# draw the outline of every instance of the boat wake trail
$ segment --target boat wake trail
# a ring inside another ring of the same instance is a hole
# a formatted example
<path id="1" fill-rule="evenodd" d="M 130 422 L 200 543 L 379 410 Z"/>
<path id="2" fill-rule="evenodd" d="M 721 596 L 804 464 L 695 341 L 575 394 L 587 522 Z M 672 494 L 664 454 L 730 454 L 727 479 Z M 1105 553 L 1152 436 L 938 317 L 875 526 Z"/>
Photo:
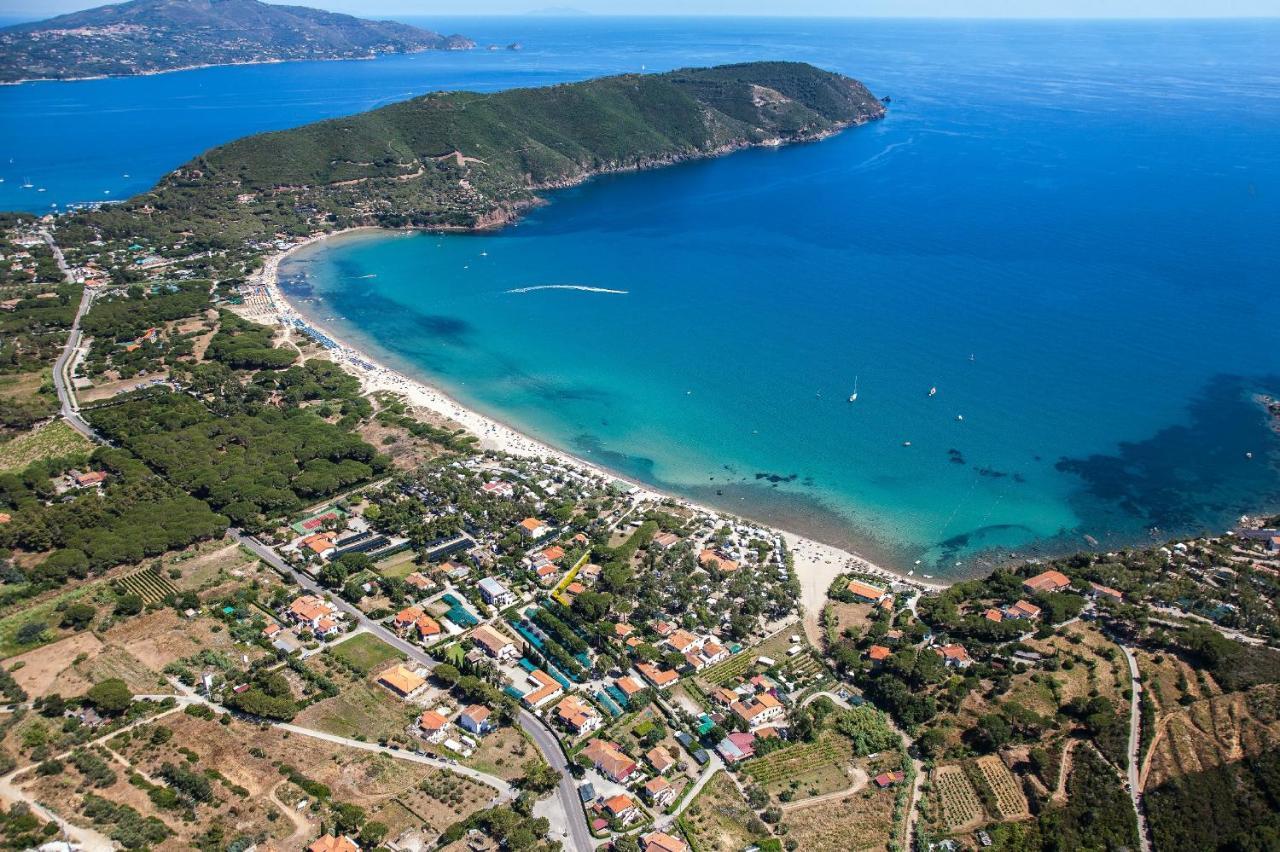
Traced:
<path id="1" fill-rule="evenodd" d="M 510 289 L 504 292 L 511 294 L 521 294 L 544 290 L 570 290 L 586 292 L 623 295 L 628 294 L 629 291 L 623 290 L 581 285 L 556 284 L 552 285 L 541 285 Z"/>

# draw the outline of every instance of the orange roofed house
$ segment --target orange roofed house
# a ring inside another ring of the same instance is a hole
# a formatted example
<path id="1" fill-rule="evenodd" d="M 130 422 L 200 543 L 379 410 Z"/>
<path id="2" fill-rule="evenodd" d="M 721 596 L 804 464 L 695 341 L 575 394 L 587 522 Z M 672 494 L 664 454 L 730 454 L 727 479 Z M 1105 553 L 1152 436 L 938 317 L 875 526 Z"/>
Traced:
<path id="1" fill-rule="evenodd" d="M 781 702 L 774 696 L 766 691 L 731 704 L 730 709 L 751 728 L 763 726 L 782 717 L 785 711 Z"/>
<path id="2" fill-rule="evenodd" d="M 627 675 L 616 679 L 615 685 L 623 694 L 628 699 L 632 698 L 636 693 L 642 692 L 644 688 L 633 676 Z"/>
<path id="3" fill-rule="evenodd" d="M 597 729 L 602 726 L 602 718 L 593 707 L 574 695 L 569 695 L 562 699 L 555 709 L 556 719 L 576 734 L 583 734 Z"/>
<path id="4" fill-rule="evenodd" d="M 293 600 L 287 611 L 287 616 L 293 623 L 310 628 L 317 635 L 323 637 L 337 630 L 339 614 L 333 604 L 316 595 L 304 595 Z"/>
<path id="5" fill-rule="evenodd" d="M 563 689 L 559 683 L 547 673 L 539 669 L 535 669 L 529 673 L 528 678 L 530 689 L 521 696 L 522 702 L 529 708 L 536 708 L 552 698 L 562 693 Z"/>
<path id="6" fill-rule="evenodd" d="M 656 807 L 665 808 L 675 799 L 675 789 L 665 777 L 657 776 L 647 781 L 644 785 L 644 795 L 647 800 Z"/>
<path id="7" fill-rule="evenodd" d="M 952 667 L 967 668 L 972 662 L 972 660 L 963 646 L 957 643 L 940 646 L 939 650 L 943 658 L 945 665 Z"/>
<path id="8" fill-rule="evenodd" d="M 551 532 L 551 528 L 537 518 L 529 517 L 520 522 L 519 527 L 522 534 L 534 539 L 542 538 Z"/>
<path id="9" fill-rule="evenodd" d="M 613 818 L 624 824 L 629 824 L 640 818 L 642 814 L 632 798 L 624 794 L 618 794 L 604 801 L 604 810 Z"/>
<path id="10" fill-rule="evenodd" d="M 652 663 L 642 662 L 636 665 L 636 669 L 654 686 L 660 689 L 664 689 L 679 679 L 679 675 L 674 670 L 662 669 Z"/>
<path id="11" fill-rule="evenodd" d="M 412 606 L 404 609 L 395 615 L 393 621 L 393 625 L 397 631 L 402 631 L 410 627 L 420 618 L 424 615 L 424 611 L 420 607 Z"/>
<path id="12" fill-rule="evenodd" d="M 615 744 L 606 740 L 592 739 L 581 753 L 594 764 L 595 769 L 617 784 L 625 784 L 638 770 L 636 762 L 629 757 Z"/>
<path id="13" fill-rule="evenodd" d="M 641 847 L 644 852 L 688 852 L 689 847 L 682 839 L 659 831 L 655 831 L 641 836 Z"/>
<path id="14" fill-rule="evenodd" d="M 1047 570 L 1024 581 L 1022 585 L 1024 592 L 1031 595 L 1048 592 L 1057 592 L 1070 586 L 1070 580 L 1067 576 L 1056 570 Z"/>
<path id="15" fill-rule="evenodd" d="M 426 681 L 423 677 L 401 665 L 395 665 L 382 673 L 377 677 L 378 682 L 402 697 L 409 698 L 425 687 Z"/>
<path id="16" fill-rule="evenodd" d="M 847 584 L 847 589 L 854 597 L 860 601 L 868 603 L 877 603 L 886 598 L 888 592 L 875 586 L 856 580 L 852 580 Z"/>
<path id="17" fill-rule="evenodd" d="M 1107 598 L 1117 603 L 1123 603 L 1123 594 L 1117 589 L 1094 582 L 1090 582 L 1090 587 L 1089 594 L 1096 599 L 1101 598 Z"/>
<path id="18" fill-rule="evenodd" d="M 325 559 L 330 558 L 336 551 L 337 532 L 327 531 L 310 535 L 303 538 L 297 544 L 298 550 L 304 554 L 311 553 Z"/>
<path id="19" fill-rule="evenodd" d="M 439 743 L 447 734 L 447 730 L 450 724 L 447 718 L 433 710 L 426 710 L 418 717 L 418 726 L 423 733 L 426 740 L 432 743 Z"/>
<path id="20" fill-rule="evenodd" d="M 420 638 L 424 640 L 428 640 L 441 635 L 442 631 L 441 625 L 433 618 L 429 615 L 423 613 L 415 622 L 415 628 Z"/>
<path id="21" fill-rule="evenodd" d="M 343 835 L 336 836 L 327 834 L 323 834 L 307 847 L 307 852 L 360 852 L 359 846 L 354 841 Z"/>

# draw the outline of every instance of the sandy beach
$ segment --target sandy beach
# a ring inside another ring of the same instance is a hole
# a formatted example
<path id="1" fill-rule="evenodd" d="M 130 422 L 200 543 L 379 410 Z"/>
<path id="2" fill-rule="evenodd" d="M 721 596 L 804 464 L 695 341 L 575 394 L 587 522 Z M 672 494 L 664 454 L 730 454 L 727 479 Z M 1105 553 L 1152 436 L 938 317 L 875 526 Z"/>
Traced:
<path id="1" fill-rule="evenodd" d="M 241 312 L 255 321 L 280 325 L 293 334 L 299 321 L 329 337 L 336 345 L 325 354 L 361 381 L 366 392 L 390 392 L 403 396 L 409 404 L 447 418 L 477 437 L 482 448 L 524 457 L 551 458 L 568 467 L 626 481 L 636 487 L 638 499 L 658 501 L 672 500 L 710 514 L 727 514 L 674 495 L 662 493 L 530 437 L 506 425 L 467 408 L 435 388 L 401 374 L 341 340 L 328 329 L 301 316 L 284 297 L 278 285 L 278 267 L 288 255 L 321 241 L 359 232 L 386 232 L 376 228 L 359 228 L 316 235 L 268 257 L 253 284 L 261 287 L 267 300 Z M 794 558 L 794 567 L 802 588 L 800 604 L 804 607 L 806 632 L 816 642 L 817 620 L 832 581 L 842 572 L 855 570 L 922 589 L 941 589 L 947 584 L 925 581 L 879 565 L 857 554 L 780 529 Z"/>

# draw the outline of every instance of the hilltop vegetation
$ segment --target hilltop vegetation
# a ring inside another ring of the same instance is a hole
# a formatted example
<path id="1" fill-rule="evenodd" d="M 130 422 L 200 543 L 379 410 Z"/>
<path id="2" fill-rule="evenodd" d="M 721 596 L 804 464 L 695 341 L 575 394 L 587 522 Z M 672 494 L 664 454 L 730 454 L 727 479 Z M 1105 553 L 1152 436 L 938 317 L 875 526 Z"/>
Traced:
<path id="1" fill-rule="evenodd" d="M 475 45 L 461 36 L 446 36 L 397 22 L 373 21 L 304 7 L 267 4 L 254 0 L 134 0 L 0 29 L 0 81 L 8 82 L 29 79 L 73 79 L 97 76 L 123 76 L 200 66 L 289 60 L 359 58 L 432 49 L 467 49 Z"/>
<path id="2" fill-rule="evenodd" d="M 85 218 L 108 238 L 128 237 L 170 246 L 182 232 L 193 232 L 184 244 L 192 250 L 229 248 L 249 239 L 270 239 L 276 233 L 303 235 L 318 229 L 363 225 L 473 228 L 504 222 L 533 201 L 537 190 L 575 183 L 602 172 L 645 167 L 708 156 L 749 145 L 819 138 L 843 127 L 882 117 L 883 107 L 860 82 L 801 63 L 761 62 L 647 75 L 624 75 L 565 85 L 491 93 L 434 93 L 353 116 L 250 137 L 213 149 L 168 175 L 153 191 Z"/>

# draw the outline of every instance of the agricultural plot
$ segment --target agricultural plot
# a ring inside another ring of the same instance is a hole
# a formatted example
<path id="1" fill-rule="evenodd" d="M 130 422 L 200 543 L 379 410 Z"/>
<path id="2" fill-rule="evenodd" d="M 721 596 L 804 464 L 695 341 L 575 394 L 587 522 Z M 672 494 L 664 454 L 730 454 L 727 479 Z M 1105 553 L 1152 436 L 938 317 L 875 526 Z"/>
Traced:
<path id="1" fill-rule="evenodd" d="M 937 768 L 934 775 L 934 783 L 941 802 L 942 816 L 948 830 L 958 831 L 980 823 L 984 816 L 978 795 L 966 776 L 962 767 L 954 764 Z"/>
<path id="2" fill-rule="evenodd" d="M 976 760 L 976 764 L 987 784 L 995 794 L 1000 818 L 1004 820 L 1013 820 L 1029 816 L 1029 805 L 1019 785 L 1006 765 L 997 755 L 986 755 Z"/>
<path id="3" fill-rule="evenodd" d="M 754 664 L 757 655 L 749 650 L 737 654 L 724 661 L 704 670 L 698 677 L 709 684 L 720 685 L 735 680 L 743 676 Z"/>
<path id="4" fill-rule="evenodd" d="M 763 757 L 752 760 L 743 765 L 743 772 L 773 795 L 789 788 L 797 799 L 827 794 L 847 788 L 851 783 L 849 768 L 852 757 L 851 745 L 847 739 L 833 731 L 825 731 L 813 743 L 800 743 L 782 748 Z"/>
<path id="5" fill-rule="evenodd" d="M 115 584 L 122 594 L 139 594 L 147 605 L 160 602 L 172 595 L 178 594 L 174 585 L 151 568 L 145 568 L 116 579 Z"/>
<path id="6" fill-rule="evenodd" d="M 769 638 L 759 645 L 745 650 L 714 666 L 707 668 L 698 674 L 698 680 L 703 683 L 718 686 L 734 680 L 752 671 L 757 660 L 762 656 L 781 662 L 787 659 L 787 649 L 791 645 L 785 631 Z"/>
<path id="7" fill-rule="evenodd" d="M 86 455 L 94 449 L 92 444 L 63 421 L 56 420 L 29 432 L 23 433 L 0 445 L 0 472 L 20 471 L 37 460 L 78 455 Z"/>

